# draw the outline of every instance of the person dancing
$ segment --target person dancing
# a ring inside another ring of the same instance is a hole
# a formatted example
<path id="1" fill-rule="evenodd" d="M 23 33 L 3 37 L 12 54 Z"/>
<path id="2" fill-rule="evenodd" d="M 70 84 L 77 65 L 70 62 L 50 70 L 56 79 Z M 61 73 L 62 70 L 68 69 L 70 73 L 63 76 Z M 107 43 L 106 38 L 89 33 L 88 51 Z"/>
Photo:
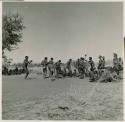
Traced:
<path id="1" fill-rule="evenodd" d="M 32 61 L 31 59 L 29 62 L 28 58 L 30 57 L 26 56 L 25 55 L 24 64 L 24 68 L 26 73 L 25 78 L 26 80 L 29 74 L 29 71 L 28 66 Z"/>

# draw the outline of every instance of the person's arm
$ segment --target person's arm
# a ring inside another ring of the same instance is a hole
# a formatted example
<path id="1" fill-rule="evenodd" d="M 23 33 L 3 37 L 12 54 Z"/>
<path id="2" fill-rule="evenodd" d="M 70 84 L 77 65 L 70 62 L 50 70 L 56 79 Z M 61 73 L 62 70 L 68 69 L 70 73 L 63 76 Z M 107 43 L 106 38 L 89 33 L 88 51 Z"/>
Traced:
<path id="1" fill-rule="evenodd" d="M 41 63 L 42 67 L 43 65 L 43 60 Z"/>
<path id="2" fill-rule="evenodd" d="M 32 61 L 31 59 L 28 63 L 30 64 Z"/>
<path id="3" fill-rule="evenodd" d="M 57 63 L 56 61 L 54 65 L 57 66 L 58 62 Z"/>
<path id="4" fill-rule="evenodd" d="M 47 62 L 46 65 L 50 64 L 50 62 Z"/>
<path id="5" fill-rule="evenodd" d="M 85 58 L 84 60 L 87 62 L 88 62 Z"/>

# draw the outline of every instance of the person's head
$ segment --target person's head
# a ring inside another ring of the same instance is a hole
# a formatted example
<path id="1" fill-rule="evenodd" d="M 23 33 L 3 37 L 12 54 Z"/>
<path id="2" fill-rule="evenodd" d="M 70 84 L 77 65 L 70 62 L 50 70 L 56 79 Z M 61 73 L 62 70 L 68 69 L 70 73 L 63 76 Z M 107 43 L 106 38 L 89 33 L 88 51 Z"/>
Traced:
<path id="1" fill-rule="evenodd" d="M 102 58 L 102 56 L 100 54 L 99 57 L 100 61 Z"/>
<path id="2" fill-rule="evenodd" d="M 79 59 L 84 60 L 84 58 L 82 57 Z"/>
<path id="3" fill-rule="evenodd" d="M 28 56 L 25 56 L 25 59 L 28 59 Z"/>
<path id="4" fill-rule="evenodd" d="M 120 56 L 119 61 L 121 61 L 122 60 Z"/>
<path id="5" fill-rule="evenodd" d="M 73 59 L 69 59 L 70 63 L 72 60 Z"/>
<path id="6" fill-rule="evenodd" d="M 116 53 L 113 54 L 115 59 L 116 57 L 117 59 L 117 54 Z"/>
<path id="7" fill-rule="evenodd" d="M 89 57 L 90 62 L 92 59 L 92 57 Z"/>
<path id="8" fill-rule="evenodd" d="M 45 60 L 47 60 L 47 57 L 45 57 Z"/>
<path id="9" fill-rule="evenodd" d="M 61 63 L 61 60 L 58 61 Z"/>
<path id="10" fill-rule="evenodd" d="M 53 61 L 53 58 L 51 58 L 51 61 Z"/>

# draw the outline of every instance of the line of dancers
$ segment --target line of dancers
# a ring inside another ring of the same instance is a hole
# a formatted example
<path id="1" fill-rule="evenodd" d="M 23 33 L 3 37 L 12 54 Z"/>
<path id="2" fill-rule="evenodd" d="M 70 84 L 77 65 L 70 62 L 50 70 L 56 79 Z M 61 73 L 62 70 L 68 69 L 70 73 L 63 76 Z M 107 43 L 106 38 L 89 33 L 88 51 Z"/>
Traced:
<path id="1" fill-rule="evenodd" d="M 74 61 L 71 59 L 69 59 L 66 63 L 62 63 L 62 62 L 63 61 L 59 60 L 56 62 L 55 62 L 53 57 L 50 58 L 50 60 L 48 60 L 48 57 L 46 57 L 42 60 L 41 64 L 42 68 L 42 73 L 44 78 L 52 78 L 52 79 L 56 78 L 60 78 L 68 76 L 69 77 L 78 77 L 82 79 L 83 78 L 88 77 L 92 80 L 95 80 L 99 78 L 102 74 L 105 69 L 106 69 L 110 70 L 114 72 L 118 75 L 121 70 L 123 70 L 123 63 L 122 58 L 118 57 L 119 56 L 115 53 L 114 52 L 113 65 L 109 67 L 106 66 L 106 64 L 105 57 L 100 55 L 99 54 L 99 58 L 97 66 L 95 62 L 94 62 L 92 57 L 89 57 L 87 61 L 87 56 L 86 54 L 84 58 L 82 57 L 80 58 L 75 61 Z M 29 72 L 28 65 L 32 63 L 32 60 L 29 61 L 29 57 L 27 56 L 25 56 L 24 63 L 23 61 L 25 72 L 25 79 L 27 79 Z"/>

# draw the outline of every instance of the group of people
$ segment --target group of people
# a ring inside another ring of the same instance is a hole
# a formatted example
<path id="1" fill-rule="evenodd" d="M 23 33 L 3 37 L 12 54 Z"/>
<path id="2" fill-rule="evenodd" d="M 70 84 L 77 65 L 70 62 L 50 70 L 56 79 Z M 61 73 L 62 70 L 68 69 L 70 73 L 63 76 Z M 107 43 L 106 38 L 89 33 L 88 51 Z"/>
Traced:
<path id="1" fill-rule="evenodd" d="M 25 69 L 24 68 L 20 68 L 20 70 L 17 66 L 13 69 L 9 69 L 5 66 L 3 66 L 2 73 L 4 75 L 17 75 L 24 74 L 25 73 Z"/>
<path id="2" fill-rule="evenodd" d="M 89 57 L 88 61 L 85 54 L 85 57 L 82 57 L 74 61 L 71 59 L 69 59 L 66 63 L 62 63 L 61 60 L 59 60 L 56 62 L 55 63 L 54 58 L 50 58 L 50 60 L 46 57 L 42 60 L 41 64 L 42 68 L 42 73 L 44 78 L 59 78 L 68 76 L 69 77 L 79 77 L 81 78 L 90 77 L 91 80 L 95 80 L 99 78 L 102 74 L 104 69 L 106 69 L 105 61 L 105 57 L 100 55 L 99 58 L 98 64 L 96 65 L 92 58 L 93 57 Z M 123 62 L 121 58 L 118 58 L 117 54 L 115 53 L 114 52 L 113 65 L 114 66 L 110 67 L 118 76 L 121 70 L 123 70 Z M 29 62 L 28 56 L 25 56 L 24 63 L 24 68 L 26 73 L 25 78 L 26 79 L 28 77 L 29 73 L 28 66 L 32 61 L 31 59 Z"/>

